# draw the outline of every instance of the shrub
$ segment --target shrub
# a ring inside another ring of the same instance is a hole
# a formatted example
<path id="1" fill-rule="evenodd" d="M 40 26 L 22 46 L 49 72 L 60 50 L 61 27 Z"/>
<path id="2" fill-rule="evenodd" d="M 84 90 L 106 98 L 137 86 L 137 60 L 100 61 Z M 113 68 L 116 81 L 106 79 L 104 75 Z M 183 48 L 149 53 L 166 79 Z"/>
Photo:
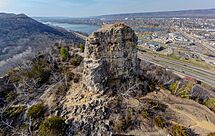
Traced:
<path id="1" fill-rule="evenodd" d="M 12 69 L 11 69 L 7 72 L 9 79 L 12 83 L 21 82 L 23 82 L 23 79 L 26 80 L 26 78 L 31 79 L 37 80 L 39 83 L 43 83 L 47 81 L 49 79 L 50 73 L 50 66 L 49 62 L 43 59 L 39 58 L 40 59 L 36 58 L 38 59 L 33 60 L 31 65 L 30 68 L 22 68 L 22 70 Z"/>
<path id="2" fill-rule="evenodd" d="M 144 118 L 148 118 L 150 115 L 148 111 L 146 110 L 148 109 L 143 109 L 141 112 L 141 114 Z"/>
<path id="3" fill-rule="evenodd" d="M 191 82 L 189 82 L 185 85 L 187 86 L 182 87 L 179 91 L 181 99 L 182 98 L 189 98 L 189 95 L 192 89 L 193 85 L 193 83 Z"/>
<path id="4" fill-rule="evenodd" d="M 125 124 L 126 122 L 125 127 L 129 127 L 132 121 L 132 117 L 133 111 L 130 107 L 127 111 L 125 119 Z"/>
<path id="5" fill-rule="evenodd" d="M 117 133 L 121 133 L 123 131 L 125 122 L 122 118 L 122 120 L 119 119 L 118 118 L 114 124 L 114 129 Z"/>
<path id="6" fill-rule="evenodd" d="M 169 88 L 170 91 L 172 92 L 176 91 L 178 83 L 178 81 L 177 81 L 173 83 L 172 82 Z"/>
<path id="7" fill-rule="evenodd" d="M 13 101 L 17 96 L 18 94 L 17 93 L 12 91 L 13 92 L 8 93 L 6 96 L 6 101 L 9 102 Z"/>
<path id="8" fill-rule="evenodd" d="M 203 104 L 213 111 L 215 112 L 215 98 L 210 98 L 206 100 Z"/>
<path id="9" fill-rule="evenodd" d="M 62 136 L 65 130 L 65 126 L 66 126 L 65 122 L 63 118 L 59 117 L 55 116 L 57 117 L 52 117 L 47 119 L 42 123 L 41 124 L 39 128 L 39 136 Z"/>
<path id="10" fill-rule="evenodd" d="M 206 136 L 215 136 L 215 132 L 211 133 L 210 133 Z"/>
<path id="11" fill-rule="evenodd" d="M 69 56 L 69 53 L 67 48 L 63 47 L 61 47 L 60 52 L 60 56 L 62 60 L 63 61 L 67 60 Z"/>
<path id="12" fill-rule="evenodd" d="M 36 119 L 40 118 L 44 115 L 45 109 L 45 108 L 42 102 L 37 104 L 36 104 L 30 107 L 27 113 L 27 117 L 29 117 L 35 120 Z"/>
<path id="13" fill-rule="evenodd" d="M 163 128 L 167 126 L 167 124 L 166 120 L 159 116 L 158 116 L 154 118 L 154 122 L 157 127 Z"/>
<path id="14" fill-rule="evenodd" d="M 9 78 L 9 80 L 13 83 L 18 82 L 22 79 L 21 78 L 19 74 L 19 71 L 15 69 L 10 69 L 10 71 L 9 69 L 7 73 Z"/>
<path id="15" fill-rule="evenodd" d="M 186 89 L 189 93 L 191 91 L 194 85 L 192 82 L 188 82 L 186 86 Z"/>
<path id="16" fill-rule="evenodd" d="M 171 133 L 170 131 L 171 135 L 176 136 L 187 136 L 186 130 L 187 129 L 182 126 L 178 125 L 173 125 L 171 129 Z"/>
<path id="17" fill-rule="evenodd" d="M 84 52 L 84 46 L 81 42 L 80 47 L 81 52 Z"/>
<path id="18" fill-rule="evenodd" d="M 4 117 L 9 118 L 18 118 L 20 114 L 24 112 L 25 107 L 23 106 L 13 106 L 8 108 L 4 111 L 3 115 Z"/>
<path id="19" fill-rule="evenodd" d="M 79 66 L 81 63 L 83 59 L 84 58 L 79 55 L 75 54 L 71 60 L 71 62 L 70 60 L 71 65 L 75 66 Z"/>
<path id="20" fill-rule="evenodd" d="M 30 70 L 29 70 L 25 73 L 26 75 L 26 77 L 33 79 L 39 80 L 37 81 L 42 84 L 43 83 L 45 83 L 49 78 L 50 74 L 50 70 L 48 62 L 44 60 L 37 60 L 35 61 L 34 61 Z"/>
<path id="21" fill-rule="evenodd" d="M 180 97 L 183 98 L 187 98 L 188 95 L 186 91 L 184 90 L 180 92 Z"/>

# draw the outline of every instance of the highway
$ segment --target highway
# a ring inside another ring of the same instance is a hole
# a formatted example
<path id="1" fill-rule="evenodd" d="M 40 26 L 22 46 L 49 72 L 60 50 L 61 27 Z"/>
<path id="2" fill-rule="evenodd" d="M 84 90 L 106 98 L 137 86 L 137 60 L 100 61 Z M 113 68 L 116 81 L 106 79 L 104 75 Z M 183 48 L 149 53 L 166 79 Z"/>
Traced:
<path id="1" fill-rule="evenodd" d="M 184 63 L 180 61 L 175 60 L 165 57 L 158 56 L 157 54 L 151 54 L 147 52 L 142 52 L 144 51 L 139 50 L 138 54 L 138 58 L 139 58 L 142 60 L 144 60 L 157 65 L 161 66 L 165 68 L 171 69 L 173 72 L 177 72 L 181 74 L 181 75 L 188 76 L 205 83 L 213 87 L 215 87 L 215 72 L 209 71 L 190 64 L 188 63 Z M 76 35 L 85 40 L 87 39 L 87 37 L 81 34 L 77 33 L 75 33 Z M 212 49 L 211 51 L 213 51 Z"/>
<path id="2" fill-rule="evenodd" d="M 183 75 L 191 77 L 195 79 L 203 82 L 211 86 L 215 87 L 215 72 L 210 71 L 206 70 L 203 69 L 196 66 L 194 66 L 190 64 L 185 63 L 175 60 L 170 59 L 156 55 L 150 54 L 146 52 L 139 51 L 138 54 L 138 58 L 141 58 L 139 59 L 144 60 L 150 62 L 154 64 L 159 65 L 165 68 L 171 69 L 172 71 L 177 72 Z"/>

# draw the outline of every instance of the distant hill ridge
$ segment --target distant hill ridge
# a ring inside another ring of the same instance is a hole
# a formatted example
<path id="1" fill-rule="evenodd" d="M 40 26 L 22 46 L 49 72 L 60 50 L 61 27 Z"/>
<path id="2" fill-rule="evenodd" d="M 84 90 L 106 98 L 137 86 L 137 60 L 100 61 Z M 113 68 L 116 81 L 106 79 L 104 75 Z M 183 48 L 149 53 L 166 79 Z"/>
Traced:
<path id="1" fill-rule="evenodd" d="M 153 12 L 137 13 L 131 13 L 119 14 L 103 15 L 97 17 L 99 18 L 116 18 L 120 19 L 128 17 L 131 18 L 170 18 L 174 17 L 183 18 L 190 17 L 188 18 L 203 17 L 208 17 L 215 18 L 215 8 L 213 9 L 205 9 L 191 10 L 187 10 L 173 11 L 169 11 Z"/>
<path id="2" fill-rule="evenodd" d="M 0 13 L 0 35 L 3 30 L 7 31 L 6 35 L 4 32 L 4 36 L 10 36 L 9 34 L 13 33 L 20 29 L 23 31 L 25 30 L 27 35 L 34 33 L 43 33 L 54 34 L 60 36 L 68 36 L 68 33 L 57 30 L 56 29 L 49 26 L 43 24 L 29 17 L 24 14 L 20 14 L 16 15 L 17 14 L 12 14 Z M 22 36 L 22 33 L 18 33 L 21 34 Z"/>
<path id="3" fill-rule="evenodd" d="M 28 17 L 28 16 L 24 14 L 20 14 L 8 13 L 0 13 L 0 17 L 7 17 L 5 18 L 14 17 Z"/>
<path id="4" fill-rule="evenodd" d="M 83 42 L 83 40 L 78 37 L 75 33 L 66 31 L 66 30 L 58 28 L 54 28 L 50 26 L 41 23 L 31 18 L 24 14 L 14 14 L 0 13 L 0 74 L 1 72 L 2 66 L 1 61 L 6 60 L 12 58 L 16 55 L 19 55 L 26 51 L 30 48 L 33 52 L 40 49 L 44 49 L 43 50 L 57 42 L 62 41 L 63 41 L 67 43 L 79 42 Z"/>

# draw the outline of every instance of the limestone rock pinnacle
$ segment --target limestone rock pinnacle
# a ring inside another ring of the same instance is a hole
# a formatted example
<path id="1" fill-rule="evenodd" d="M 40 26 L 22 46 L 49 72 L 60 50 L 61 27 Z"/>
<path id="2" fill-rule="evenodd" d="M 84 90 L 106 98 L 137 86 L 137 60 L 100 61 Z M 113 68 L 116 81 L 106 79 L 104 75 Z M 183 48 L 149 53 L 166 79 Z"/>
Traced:
<path id="1" fill-rule="evenodd" d="M 133 78 L 137 73 L 139 69 L 137 58 L 137 50 L 136 48 L 138 40 L 137 36 L 135 34 L 134 30 L 128 26 L 122 23 L 117 23 L 112 25 L 106 25 L 97 31 L 91 34 L 87 40 L 85 49 L 84 68 L 84 74 L 83 81 L 86 86 L 89 90 L 96 91 L 104 90 L 110 82 L 116 81 L 122 79 L 126 79 Z"/>

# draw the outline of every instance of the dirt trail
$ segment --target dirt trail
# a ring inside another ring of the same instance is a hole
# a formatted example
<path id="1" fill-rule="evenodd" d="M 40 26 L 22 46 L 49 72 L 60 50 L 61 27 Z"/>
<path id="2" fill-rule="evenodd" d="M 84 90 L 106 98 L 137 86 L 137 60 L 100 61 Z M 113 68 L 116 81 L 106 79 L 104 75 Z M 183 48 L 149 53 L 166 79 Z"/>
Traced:
<path id="1" fill-rule="evenodd" d="M 204 120 L 200 120 L 196 118 L 196 117 L 189 113 L 185 111 L 181 110 L 178 109 L 173 106 L 169 105 L 170 104 L 164 103 L 166 104 L 170 107 L 169 108 L 176 112 L 177 112 L 185 116 L 191 120 L 196 124 L 192 126 L 190 126 L 190 128 L 199 127 L 205 129 L 206 129 L 212 132 L 215 131 L 215 124 L 212 123 L 208 121 Z"/>
<path id="2" fill-rule="evenodd" d="M 194 101 L 186 99 L 179 98 L 172 95 L 169 92 L 162 90 L 159 93 L 155 94 L 156 93 L 151 93 L 146 96 L 147 97 L 151 99 L 155 99 L 160 101 L 168 106 L 170 110 L 174 111 L 181 121 L 182 122 L 177 122 L 196 131 L 197 133 L 202 134 L 206 134 L 211 132 L 215 132 L 215 114 L 206 107 L 197 103 Z"/>

